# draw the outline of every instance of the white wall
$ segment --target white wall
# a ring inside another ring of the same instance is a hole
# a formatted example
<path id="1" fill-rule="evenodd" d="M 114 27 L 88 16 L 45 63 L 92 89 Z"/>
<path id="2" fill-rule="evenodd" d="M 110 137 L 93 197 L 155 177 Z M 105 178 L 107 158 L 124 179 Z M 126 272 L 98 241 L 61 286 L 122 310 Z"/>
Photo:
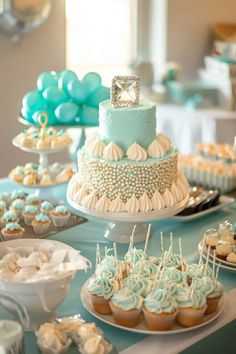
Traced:
<path id="1" fill-rule="evenodd" d="M 1 124 L 0 147 L 0 176 L 6 176 L 13 167 L 33 160 L 37 162 L 37 156 L 36 158 L 31 154 L 24 153 L 15 148 L 11 144 L 11 139 L 21 130 L 25 128 L 17 122 L 17 114 L 20 112 L 22 96 L 28 91 L 35 89 L 37 76 L 43 71 L 52 70 L 58 71 L 64 69 L 66 65 L 65 50 L 65 21 L 64 0 L 54 0 L 51 13 L 46 23 L 39 28 L 28 34 L 17 42 L 13 43 L 10 39 L 0 33 L 0 120 Z"/>
<path id="2" fill-rule="evenodd" d="M 203 57 L 210 52 L 212 43 L 211 30 L 211 26 L 216 22 L 232 22 L 236 23 L 236 0 L 152 0 L 151 13 L 151 38 L 150 55 L 156 71 L 160 68 L 160 55 L 163 60 L 179 62 L 183 69 L 183 76 L 186 78 L 193 78 L 197 73 L 198 68 L 203 64 Z M 163 32 L 160 36 L 160 27 L 158 30 L 158 23 L 162 22 L 165 28 L 162 28 Z"/>

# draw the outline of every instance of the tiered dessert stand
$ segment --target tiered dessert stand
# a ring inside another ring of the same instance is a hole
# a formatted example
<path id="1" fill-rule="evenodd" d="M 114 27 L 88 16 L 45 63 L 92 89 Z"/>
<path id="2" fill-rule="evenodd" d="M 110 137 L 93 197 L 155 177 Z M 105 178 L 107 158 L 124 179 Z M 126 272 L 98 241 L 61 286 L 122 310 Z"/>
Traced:
<path id="1" fill-rule="evenodd" d="M 75 203 L 67 193 L 67 201 L 74 209 L 87 215 L 101 219 L 107 220 L 108 224 L 106 228 L 104 233 L 104 237 L 109 240 L 115 242 L 128 244 L 130 241 L 130 236 L 132 232 L 134 225 L 136 224 L 134 239 L 134 243 L 143 242 L 146 238 L 148 226 L 145 222 L 149 222 L 167 218 L 177 214 L 183 210 L 186 207 L 189 197 L 187 197 L 176 205 L 172 207 L 163 209 L 159 211 L 142 212 L 134 213 L 130 213 L 124 212 L 122 213 L 104 212 L 103 213 L 95 210 L 88 209 Z"/>
<path id="2" fill-rule="evenodd" d="M 39 156 L 39 170 L 48 169 L 50 170 L 49 165 L 48 159 L 48 155 L 60 152 L 68 148 L 65 146 L 58 148 L 43 149 L 43 150 L 24 147 L 20 145 L 17 139 L 17 137 L 16 137 L 12 139 L 12 144 L 19 149 L 25 152 L 31 153 L 40 155 Z M 52 190 L 53 187 L 61 185 L 65 183 L 66 182 L 61 182 L 63 183 L 54 183 L 50 185 L 23 185 L 26 188 L 36 189 L 35 190 L 35 194 L 39 195 L 41 199 L 53 199 Z M 44 131 L 46 127 L 48 122 L 48 118 L 46 114 L 42 113 L 39 117 L 38 120 L 41 127 L 41 130 Z M 26 120 L 22 118 L 18 118 L 18 119 L 21 123 L 26 124 Z M 17 184 L 22 186 L 22 185 L 21 183 L 13 182 L 18 183 Z M 27 121 L 27 125 L 29 125 L 28 123 Z"/>

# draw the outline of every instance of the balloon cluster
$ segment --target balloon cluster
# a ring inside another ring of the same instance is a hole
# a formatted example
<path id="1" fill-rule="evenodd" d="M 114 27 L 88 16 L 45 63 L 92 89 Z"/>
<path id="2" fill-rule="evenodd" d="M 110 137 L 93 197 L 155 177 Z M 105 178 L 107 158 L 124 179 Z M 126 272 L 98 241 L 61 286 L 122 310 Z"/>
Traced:
<path id="1" fill-rule="evenodd" d="M 22 104 L 22 116 L 30 122 L 38 124 L 38 117 L 42 112 L 46 112 L 48 116 L 48 125 L 85 125 L 92 126 L 98 124 L 98 107 L 100 102 L 110 98 L 110 89 L 102 85 L 102 81 L 100 75 L 94 72 L 90 72 L 85 75 L 81 81 L 79 81 L 76 73 L 70 70 L 65 70 L 61 72 L 44 72 L 40 74 L 37 80 L 37 90 L 29 92 L 23 97 Z"/>

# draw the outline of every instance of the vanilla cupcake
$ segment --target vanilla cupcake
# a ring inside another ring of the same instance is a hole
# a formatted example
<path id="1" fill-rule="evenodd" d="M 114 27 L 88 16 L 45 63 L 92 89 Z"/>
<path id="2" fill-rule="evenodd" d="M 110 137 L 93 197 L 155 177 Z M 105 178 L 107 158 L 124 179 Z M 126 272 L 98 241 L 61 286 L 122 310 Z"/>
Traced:
<path id="1" fill-rule="evenodd" d="M 22 183 L 24 178 L 24 174 L 17 170 L 17 168 L 13 169 L 9 174 L 9 178 L 18 183 Z"/>
<path id="2" fill-rule="evenodd" d="M 14 190 L 11 194 L 11 198 L 12 200 L 19 199 L 25 200 L 26 194 L 23 190 Z"/>
<path id="3" fill-rule="evenodd" d="M 223 287 L 221 283 L 212 278 L 211 277 L 210 282 L 212 287 L 212 291 L 209 293 L 208 291 L 207 298 L 207 305 L 206 314 L 210 314 L 216 311 L 218 305 L 223 293 Z"/>
<path id="4" fill-rule="evenodd" d="M 48 215 L 49 215 L 51 210 L 54 208 L 52 204 L 51 203 L 47 201 L 43 201 L 41 204 L 41 205 L 40 209 L 41 213 Z"/>
<path id="5" fill-rule="evenodd" d="M 34 230 L 35 234 L 41 235 L 47 233 L 49 230 L 51 225 L 51 221 L 49 217 L 47 215 L 40 213 L 42 214 L 37 215 L 34 220 L 33 220 L 31 224 Z"/>
<path id="6" fill-rule="evenodd" d="M 62 227 L 68 224 L 70 217 L 71 213 L 70 213 L 65 205 L 58 205 L 56 208 L 50 211 L 50 216 L 55 227 Z"/>
<path id="7" fill-rule="evenodd" d="M 167 289 L 157 289 L 152 292 L 145 298 L 143 308 L 145 319 L 148 329 L 158 331 L 163 331 L 170 330 L 174 322 L 177 315 L 178 310 L 177 309 L 177 305 L 175 301 L 168 293 Z"/>
<path id="8" fill-rule="evenodd" d="M 122 286 L 130 289 L 137 294 L 143 297 L 146 297 L 151 290 L 152 286 L 152 281 L 147 278 L 145 278 L 141 276 L 138 278 L 135 276 L 130 275 L 132 276 L 129 277 L 124 279 L 122 283 Z"/>
<path id="9" fill-rule="evenodd" d="M 117 324 L 127 327 L 134 327 L 138 324 L 142 310 L 143 298 L 139 295 L 135 293 L 130 289 L 124 287 L 114 294 L 111 299 L 110 304 L 111 309 L 115 320 Z"/>
<path id="10" fill-rule="evenodd" d="M 13 210 L 17 215 L 20 220 L 22 217 L 22 213 L 24 209 L 25 205 L 24 201 L 21 199 L 17 199 L 13 201 L 10 207 L 10 210 Z"/>
<path id="11" fill-rule="evenodd" d="M 36 206 L 32 205 L 26 205 L 23 213 L 22 213 L 24 221 L 26 225 L 31 226 L 31 224 L 34 219 L 38 213 L 38 210 Z"/>
<path id="12" fill-rule="evenodd" d="M 38 207 L 40 206 L 41 202 L 39 196 L 35 194 L 29 194 L 26 198 L 26 204 L 28 205 L 32 205 Z"/>
<path id="13" fill-rule="evenodd" d="M 217 230 L 215 229 L 210 229 L 206 231 L 205 236 L 206 245 L 209 246 L 210 246 L 211 249 L 215 249 L 216 247 L 217 242 L 219 241 L 219 234 Z"/>
<path id="14" fill-rule="evenodd" d="M 92 304 L 95 311 L 101 314 L 109 314 L 111 313 L 110 302 L 111 298 L 114 293 L 118 291 L 119 287 L 119 283 L 118 282 L 115 278 L 111 280 L 105 277 L 98 277 L 94 276 L 94 277 L 90 279 L 88 286 L 88 291 L 91 297 Z"/>
<path id="15" fill-rule="evenodd" d="M 8 211 L 6 211 L 3 215 L 1 219 L 1 223 L 3 227 L 4 226 L 8 223 L 15 223 L 19 221 L 19 219 L 16 213 L 12 210 Z"/>
<path id="16" fill-rule="evenodd" d="M 24 177 L 22 183 L 23 181 L 23 184 L 27 186 L 28 185 L 32 186 L 37 184 L 36 175 L 34 174 L 29 174 Z"/>
<path id="17" fill-rule="evenodd" d="M 233 252 L 231 251 L 228 255 L 226 259 L 227 261 L 231 263 L 235 263 L 236 265 L 236 253 L 234 250 Z"/>
<path id="18" fill-rule="evenodd" d="M 191 289 L 191 288 L 184 287 L 182 288 L 177 288 L 176 300 L 178 307 L 177 322 L 181 325 L 185 327 L 190 327 L 195 326 L 203 322 L 203 317 L 207 307 L 206 300 L 206 296 L 200 292 Z"/>
<path id="19" fill-rule="evenodd" d="M 6 211 L 6 203 L 2 200 L 0 200 L 0 217 L 3 216 Z"/>
<path id="20" fill-rule="evenodd" d="M 223 260 L 227 260 L 226 259 L 231 250 L 232 246 L 228 241 L 219 240 L 217 243 L 216 248 L 216 256 L 219 258 Z"/>
<path id="21" fill-rule="evenodd" d="M 48 186 L 53 184 L 53 182 L 51 176 L 49 174 L 46 174 L 42 175 L 42 176 L 40 180 L 40 185 Z"/>
<path id="22" fill-rule="evenodd" d="M 22 237 L 22 236 L 24 232 L 24 228 L 22 228 L 20 224 L 16 223 L 7 223 L 5 227 L 1 230 L 3 237 L 5 241 L 17 238 Z"/>

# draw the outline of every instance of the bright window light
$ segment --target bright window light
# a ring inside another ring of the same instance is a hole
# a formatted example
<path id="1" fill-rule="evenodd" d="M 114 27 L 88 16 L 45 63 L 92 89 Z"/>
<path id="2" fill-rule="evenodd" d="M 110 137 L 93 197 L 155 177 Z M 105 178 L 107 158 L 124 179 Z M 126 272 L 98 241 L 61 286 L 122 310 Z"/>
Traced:
<path id="1" fill-rule="evenodd" d="M 89 71 L 96 71 L 102 76 L 104 85 L 110 85 L 113 76 L 127 74 L 132 58 L 134 49 L 134 27 L 136 14 L 134 5 L 137 0 L 66 0 L 67 27 L 67 67 L 72 70 L 76 71 L 80 77 Z"/>

